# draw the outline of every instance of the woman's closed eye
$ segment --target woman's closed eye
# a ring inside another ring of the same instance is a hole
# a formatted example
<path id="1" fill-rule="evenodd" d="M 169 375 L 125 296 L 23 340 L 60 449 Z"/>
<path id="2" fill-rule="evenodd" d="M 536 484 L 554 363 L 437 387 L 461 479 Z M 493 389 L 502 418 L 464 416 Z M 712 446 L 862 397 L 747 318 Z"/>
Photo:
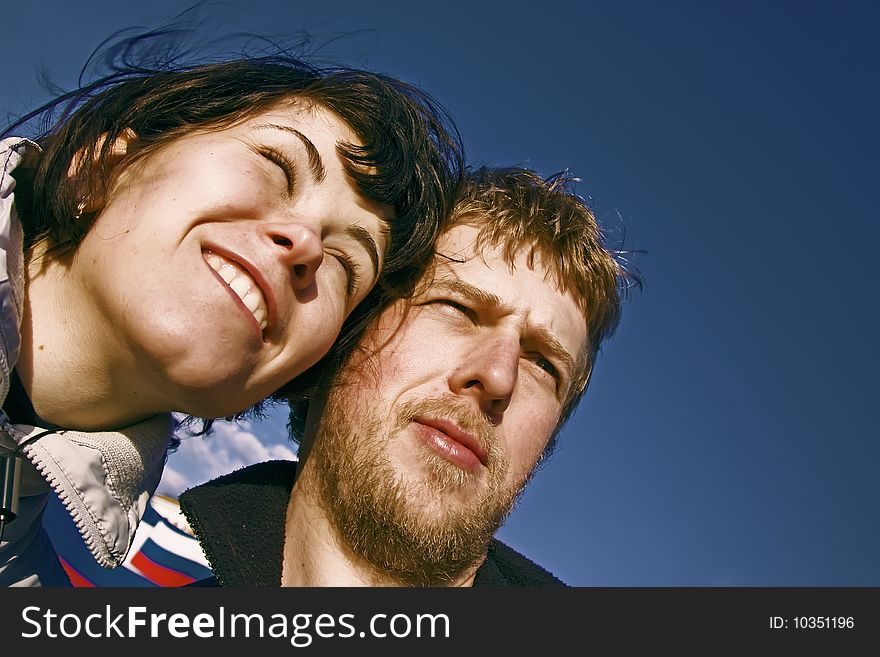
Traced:
<path id="1" fill-rule="evenodd" d="M 265 147 L 259 149 L 259 154 L 280 168 L 284 174 L 287 182 L 287 194 L 292 196 L 295 186 L 295 168 L 291 160 L 282 152 L 273 148 Z"/>
<path id="2" fill-rule="evenodd" d="M 346 252 L 334 250 L 326 252 L 331 256 L 337 260 L 344 270 L 346 278 L 346 297 L 350 300 L 358 289 L 361 278 L 360 275 L 360 267 L 356 260 Z"/>

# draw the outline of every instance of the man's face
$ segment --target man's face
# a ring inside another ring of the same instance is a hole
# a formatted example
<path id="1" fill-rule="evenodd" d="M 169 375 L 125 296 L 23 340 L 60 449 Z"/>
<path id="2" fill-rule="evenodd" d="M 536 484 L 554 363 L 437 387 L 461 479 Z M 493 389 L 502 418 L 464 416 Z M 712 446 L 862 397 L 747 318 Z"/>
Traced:
<path id="1" fill-rule="evenodd" d="M 363 353 L 355 356 L 329 396 L 313 451 L 323 504 L 350 546 L 368 561 L 410 583 L 424 584 L 450 579 L 477 560 L 533 471 L 557 423 L 577 357 L 586 341 L 586 323 L 574 297 L 560 292 L 539 260 L 531 270 L 521 252 L 511 268 L 496 249 L 475 253 L 476 228 L 462 224 L 449 230 L 439 241 L 437 265 L 431 286 L 418 296 L 389 308 L 362 341 Z M 405 563 L 407 553 L 420 563 Z"/>

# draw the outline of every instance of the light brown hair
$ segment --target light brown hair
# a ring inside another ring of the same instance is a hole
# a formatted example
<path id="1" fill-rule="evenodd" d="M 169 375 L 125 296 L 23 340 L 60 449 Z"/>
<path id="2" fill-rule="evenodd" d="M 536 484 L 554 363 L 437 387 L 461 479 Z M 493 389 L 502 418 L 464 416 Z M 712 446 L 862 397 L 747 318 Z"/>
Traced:
<path id="1" fill-rule="evenodd" d="M 576 356 L 577 367 L 563 402 L 560 420 L 554 433 L 554 437 L 574 411 L 586 389 L 596 356 L 603 341 L 612 335 L 620 320 L 622 294 L 633 285 L 638 285 L 638 278 L 626 268 L 620 252 L 610 250 L 598 221 L 586 201 L 575 193 L 574 186 L 578 180 L 566 172 L 544 178 L 529 169 L 483 167 L 468 174 L 464 188 L 443 231 L 460 224 L 471 224 L 479 229 L 476 246 L 477 251 L 489 246 L 500 247 L 507 263 L 512 265 L 518 253 L 525 252 L 529 267 L 539 259 L 560 291 L 572 295 L 584 314 L 588 332 L 584 351 Z M 552 451 L 556 441 L 552 439 L 547 451 Z"/>
<path id="2" fill-rule="evenodd" d="M 559 421 L 545 451 L 545 457 L 553 451 L 559 431 L 575 410 L 587 387 L 594 362 L 603 341 L 612 335 L 620 320 L 622 295 L 633 286 L 640 286 L 639 276 L 627 269 L 622 252 L 610 249 L 598 221 L 584 199 L 574 193 L 575 178 L 566 172 L 544 178 L 529 169 L 484 167 L 468 172 L 454 208 L 441 227 L 441 234 L 459 224 L 478 226 L 477 251 L 486 246 L 500 246 L 505 260 L 512 265 L 520 252 L 525 250 L 529 267 L 539 259 L 562 293 L 571 293 L 583 312 L 588 331 L 584 350 L 576 356 L 576 369 L 564 397 Z M 384 309 L 400 297 L 376 288 L 371 294 L 373 300 L 354 311 L 347 321 L 349 329 L 324 360 L 310 370 L 312 392 L 328 386 L 347 365 L 352 354 L 359 349 L 359 341 Z M 294 440 L 302 439 L 308 405 L 307 399 L 290 397 L 289 429 Z M 415 284 L 417 292 L 432 284 L 431 271 Z"/>

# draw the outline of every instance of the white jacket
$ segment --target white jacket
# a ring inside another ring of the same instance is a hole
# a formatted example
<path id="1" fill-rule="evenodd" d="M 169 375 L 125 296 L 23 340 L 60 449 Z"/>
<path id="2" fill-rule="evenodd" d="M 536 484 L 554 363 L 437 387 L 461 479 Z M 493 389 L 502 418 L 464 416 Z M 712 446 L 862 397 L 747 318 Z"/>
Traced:
<path id="1" fill-rule="evenodd" d="M 149 498 L 157 486 L 164 467 L 167 447 L 172 431 L 171 414 L 162 414 L 117 432 L 82 432 L 58 429 L 24 445 L 18 453 L 28 459 L 22 464 L 21 495 L 17 517 L 6 525 L 0 544 L 0 586 L 68 586 L 69 582 L 42 525 L 43 510 L 53 489 L 69 512 L 96 561 L 106 568 L 118 567 L 124 560 Z M 0 141 L 0 404 L 5 401 L 9 388 L 10 373 L 18 360 L 20 345 L 20 322 L 24 292 L 22 227 L 15 211 L 13 193 L 15 181 L 10 174 L 26 157 L 39 157 L 39 146 L 25 139 L 11 138 Z M 15 424 L 0 410 L 0 455 L 9 454 L 21 444 L 46 431 L 39 427 Z"/>

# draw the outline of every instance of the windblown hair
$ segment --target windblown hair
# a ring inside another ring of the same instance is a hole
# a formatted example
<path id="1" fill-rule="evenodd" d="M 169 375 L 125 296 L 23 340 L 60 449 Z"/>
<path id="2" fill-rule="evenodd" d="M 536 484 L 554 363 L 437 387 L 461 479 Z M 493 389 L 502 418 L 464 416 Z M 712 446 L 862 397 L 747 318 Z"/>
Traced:
<path id="1" fill-rule="evenodd" d="M 575 193 L 574 187 L 578 180 L 565 171 L 545 178 L 528 169 L 483 167 L 468 174 L 464 189 L 443 231 L 461 223 L 478 227 L 476 252 L 489 247 L 499 247 L 507 264 L 512 266 L 518 254 L 525 252 L 529 268 L 540 261 L 559 290 L 572 295 L 583 312 L 587 326 L 587 339 L 583 352 L 576 357 L 576 369 L 563 403 L 561 417 L 547 452 L 553 451 L 556 435 L 575 410 L 586 389 L 596 356 L 603 341 L 612 335 L 620 321 L 622 294 L 639 282 L 635 274 L 627 270 L 621 254 L 611 250 L 596 218 L 584 199 Z"/>
<path id="2" fill-rule="evenodd" d="M 224 130 L 281 104 L 293 102 L 329 108 L 351 127 L 362 144 L 342 143 L 336 147 L 348 175 L 366 198 L 392 207 L 385 261 L 377 286 L 383 293 L 369 299 L 408 295 L 431 261 L 440 226 L 450 212 L 463 180 L 464 160 L 462 140 L 450 115 L 429 94 L 412 85 L 386 75 L 355 68 L 315 66 L 279 47 L 270 54 L 191 64 L 181 64 L 184 30 L 168 28 L 112 40 L 93 54 L 83 71 L 93 68 L 103 72 L 93 81 L 61 95 L 17 120 L 0 133 L 0 139 L 39 124 L 32 137 L 43 149 L 38 161 L 16 168 L 16 204 L 24 229 L 25 249 L 44 239 L 49 249 L 60 251 L 75 249 L 92 225 L 103 207 L 124 171 L 182 137 L 200 131 Z M 309 386 L 306 378 L 298 378 L 275 393 L 278 400 Z M 116 138 L 133 134 L 137 137 L 122 157 L 112 149 Z M 360 323 L 343 329 L 342 344 L 356 341 L 345 331 L 360 331 Z M 199 433 L 207 433 L 212 422 L 208 419 Z"/>
<path id="3" fill-rule="evenodd" d="M 322 106 L 335 112 L 351 127 L 363 145 L 343 143 L 337 146 L 346 170 L 365 197 L 394 208 L 395 216 L 390 222 L 389 240 L 381 286 L 406 291 L 430 260 L 439 226 L 453 204 L 463 171 L 463 146 L 452 119 L 428 94 L 411 85 L 385 75 L 352 68 L 318 68 L 281 50 L 277 54 L 186 66 L 169 54 L 170 63 L 155 60 L 156 52 L 173 51 L 174 32 L 169 30 L 125 38 L 101 51 L 101 69 L 108 72 L 96 80 L 59 97 L 18 120 L 0 134 L 6 136 L 42 117 L 44 126 L 34 138 L 44 150 L 34 169 L 16 172 L 19 182 L 17 205 L 23 222 L 27 247 L 44 238 L 52 249 L 75 248 L 94 222 L 98 212 L 78 212 L 83 206 L 101 209 L 123 171 L 186 134 L 225 129 L 284 102 L 294 101 Z M 136 135 L 135 146 L 121 158 L 111 151 L 117 137 L 130 131 Z M 95 165 L 70 167 L 72 162 L 91 162 Z M 150 58 L 147 66 L 138 60 Z"/>

